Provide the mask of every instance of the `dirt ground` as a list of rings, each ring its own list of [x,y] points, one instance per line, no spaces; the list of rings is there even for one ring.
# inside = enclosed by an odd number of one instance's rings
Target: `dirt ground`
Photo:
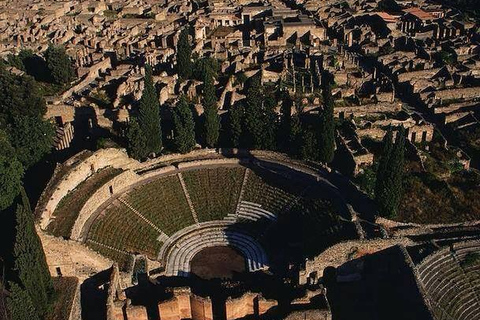
[[[80,278],[80,282],[93,275],[112,266],[113,262],[107,259],[77,242],[70,240],[69,241],[49,235],[42,231],[37,229],[39,235],[43,245],[48,265],[52,276],[57,276],[60,271],[62,276],[72,276]]]
[[[218,247],[214,247],[206,248],[193,257],[191,264],[191,272],[204,279],[223,278],[221,279],[232,278],[235,273],[241,273],[246,271],[244,257],[233,248],[224,246],[220,246]]]

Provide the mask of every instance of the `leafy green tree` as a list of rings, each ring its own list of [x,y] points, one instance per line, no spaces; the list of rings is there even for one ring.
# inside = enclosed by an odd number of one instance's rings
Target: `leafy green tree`
[[[6,134],[0,130],[0,211],[4,210],[12,204],[19,193],[21,189],[24,170],[22,164],[17,158],[14,149],[9,142]]]
[[[177,69],[180,80],[185,80],[190,78],[192,74],[192,48],[191,48],[188,36],[189,36],[189,32],[188,28],[184,28],[181,32],[178,40],[176,56],[177,60]]]
[[[179,100],[173,113],[174,135],[174,144],[177,151],[181,153],[187,153],[191,151],[195,146],[195,124],[192,111],[184,95],[182,95]]]
[[[138,160],[143,159],[148,156],[147,145],[147,140],[143,132],[140,127],[138,120],[133,116],[128,125],[126,137],[127,137],[127,150],[130,156]]]
[[[233,107],[229,110],[227,121],[227,137],[228,143],[231,147],[236,148],[240,147],[240,145],[242,134],[242,128],[244,113],[244,106],[240,104]]]
[[[322,82],[323,110],[320,115],[319,128],[319,135],[318,139],[319,147],[319,160],[324,163],[329,163],[333,161],[335,149],[335,133],[334,110],[334,105],[331,90],[331,85],[333,81],[332,75],[325,71],[322,75]]]
[[[45,53],[45,58],[47,66],[50,72],[51,77],[53,82],[62,85],[69,84],[75,77],[71,59],[67,54],[64,47],[60,46],[49,45],[49,46]]]
[[[44,155],[50,151],[53,140],[54,130],[53,126],[47,121],[43,119],[46,109],[45,101],[39,92],[38,87],[34,79],[28,76],[16,76],[7,71],[4,67],[0,67],[0,126],[7,134],[11,144],[15,149],[17,157],[22,163],[26,169],[40,160]]]
[[[38,315],[45,316],[49,310],[53,289],[53,284],[49,272],[43,248],[34,226],[33,215],[31,211],[27,197],[22,189],[22,201],[17,205],[16,216],[17,225],[16,226],[16,234],[14,246],[14,260],[15,270],[18,274],[18,277],[29,295]]]
[[[39,314],[37,313],[32,301],[27,291],[14,282],[10,282],[10,286],[9,295],[7,299],[7,308],[9,312],[11,320],[40,320]]]
[[[220,130],[220,118],[218,114],[216,93],[215,92],[215,88],[213,75],[211,70],[207,70],[205,74],[203,94],[204,117],[203,138],[204,142],[208,147],[212,147],[216,146],[219,138]]]
[[[375,190],[375,198],[381,215],[388,217],[392,217],[396,216],[401,200],[403,193],[404,158],[405,142],[405,130],[402,126],[397,133],[395,143],[393,143],[393,133],[391,128],[384,137],[384,143],[382,155],[378,165]]]
[[[163,144],[162,141],[161,120],[160,115],[160,107],[157,92],[153,82],[152,71],[150,66],[146,64],[145,68],[144,87],[141,99],[140,98],[139,115],[138,122],[143,133],[146,139],[146,148],[147,154],[158,154],[162,149]]]
[[[37,117],[16,117],[11,127],[11,140],[16,150],[18,159],[23,163],[26,168],[31,166],[41,160],[44,155],[51,151],[52,145],[53,144],[54,128],[51,123]]]

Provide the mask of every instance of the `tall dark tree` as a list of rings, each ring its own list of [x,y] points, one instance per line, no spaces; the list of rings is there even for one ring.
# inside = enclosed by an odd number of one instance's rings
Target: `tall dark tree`
[[[242,134],[242,128],[244,113],[244,109],[243,105],[239,104],[234,106],[230,109],[228,114],[227,129],[227,138],[229,146],[236,148],[240,147],[241,138]]]
[[[220,118],[218,114],[216,92],[215,94],[216,89],[215,88],[213,75],[211,70],[207,70],[205,74],[203,93],[204,120],[203,123],[203,139],[205,143],[208,147],[212,147],[216,146],[219,138],[220,130]]]
[[[391,130],[389,130],[384,138],[384,145],[382,155],[378,166],[377,173],[375,191],[375,197],[381,216],[392,217],[396,216],[401,200],[403,192],[404,159],[405,141],[405,130],[402,126],[397,133],[394,144],[393,142],[393,134]]]
[[[17,196],[20,192],[22,185],[22,181],[24,170],[22,164],[17,158],[14,149],[9,142],[6,134],[0,129],[0,211],[4,210],[12,204]]]
[[[54,129],[50,122],[43,119],[46,109],[45,101],[39,92],[36,82],[30,76],[16,76],[7,71],[4,67],[0,66],[0,127],[5,130],[18,158],[26,169],[37,162],[47,153],[51,150],[53,139]]]
[[[318,156],[317,138],[314,129],[310,127],[307,127],[302,129],[301,136],[300,154],[300,158],[304,160],[317,160]]]
[[[151,66],[147,65],[145,67],[144,88],[140,102],[139,113],[139,118],[138,118],[140,127],[146,139],[146,148],[147,154],[158,154],[162,149],[163,144],[162,141],[161,120],[160,115],[160,107],[157,92],[153,82],[152,71]]]
[[[141,129],[137,119],[133,116],[128,125],[126,137],[127,137],[127,150],[130,156],[138,160],[140,160],[148,156],[147,145],[147,141],[146,137]]]
[[[302,125],[299,117],[297,113],[291,117],[290,125],[288,141],[289,146],[287,152],[292,155],[297,156],[299,155],[300,151],[300,147],[302,144],[303,139],[302,138]],[[314,141],[316,141],[315,138]]]
[[[324,163],[329,163],[333,161],[335,149],[335,133],[334,110],[334,104],[331,92],[331,86],[333,82],[333,78],[331,74],[326,71],[324,71],[322,75],[322,87],[323,109],[320,115],[318,140],[319,146],[319,160]]]
[[[17,205],[16,216],[17,223],[16,228],[16,234],[14,248],[14,260],[15,270],[21,283],[30,297],[33,304],[38,315],[43,316],[48,312],[53,290],[53,286],[42,245],[35,229],[33,217],[26,194],[22,190],[22,201]]]
[[[293,100],[291,99],[290,94],[286,91],[282,92],[281,114],[280,119],[280,123],[278,129],[278,146],[282,151],[289,152],[290,146],[291,137],[292,115]]]
[[[191,108],[189,106],[185,96],[182,95],[179,100],[173,113],[174,135],[174,144],[177,151],[181,153],[187,153],[191,151],[195,146],[195,124]]]
[[[16,283],[11,281],[10,283],[9,295],[6,302],[9,315],[11,320],[40,320],[39,314],[37,312],[34,305],[28,292]]]
[[[178,40],[176,56],[177,62],[177,71],[179,76],[181,80],[185,80],[190,78],[192,74],[192,49],[189,40],[189,28],[184,28],[181,32]]]
[[[263,128],[262,117],[263,89],[261,83],[261,74],[258,73],[248,80],[247,89],[247,93],[245,109],[245,115],[244,138],[246,147],[254,149],[260,149],[262,145],[262,140]]]
[[[53,82],[62,85],[70,83],[74,78],[74,71],[71,59],[67,54],[63,46],[59,46],[49,45],[49,46],[45,53],[45,58],[47,66],[50,72],[51,77]]]
[[[207,72],[211,72],[212,73],[214,78],[217,78],[217,76],[219,69],[219,65],[218,61],[214,58],[210,57],[203,57],[195,61],[195,64],[193,68],[193,74],[194,78],[200,81],[204,81],[206,76],[207,76]]]

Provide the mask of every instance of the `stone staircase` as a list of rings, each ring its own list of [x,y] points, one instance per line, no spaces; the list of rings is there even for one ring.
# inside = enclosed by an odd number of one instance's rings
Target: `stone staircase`
[[[181,184],[183,190],[188,204],[192,213],[195,223],[199,223],[198,217],[192,202],[185,183],[183,177],[181,173],[178,173],[177,175]]]

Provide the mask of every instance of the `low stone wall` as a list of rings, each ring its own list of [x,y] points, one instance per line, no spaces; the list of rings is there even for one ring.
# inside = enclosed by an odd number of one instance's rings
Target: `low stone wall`
[[[305,269],[299,272],[299,284],[307,284],[309,278],[311,274],[316,274],[317,279],[323,276],[324,269],[329,266],[337,267],[349,261],[349,254],[356,250],[358,256],[353,257],[351,258],[357,258],[362,255],[372,252],[376,252],[398,244],[405,245],[412,245],[414,242],[404,238],[392,238],[388,239],[368,240],[355,240],[342,242],[330,247],[314,258],[305,262]]]

